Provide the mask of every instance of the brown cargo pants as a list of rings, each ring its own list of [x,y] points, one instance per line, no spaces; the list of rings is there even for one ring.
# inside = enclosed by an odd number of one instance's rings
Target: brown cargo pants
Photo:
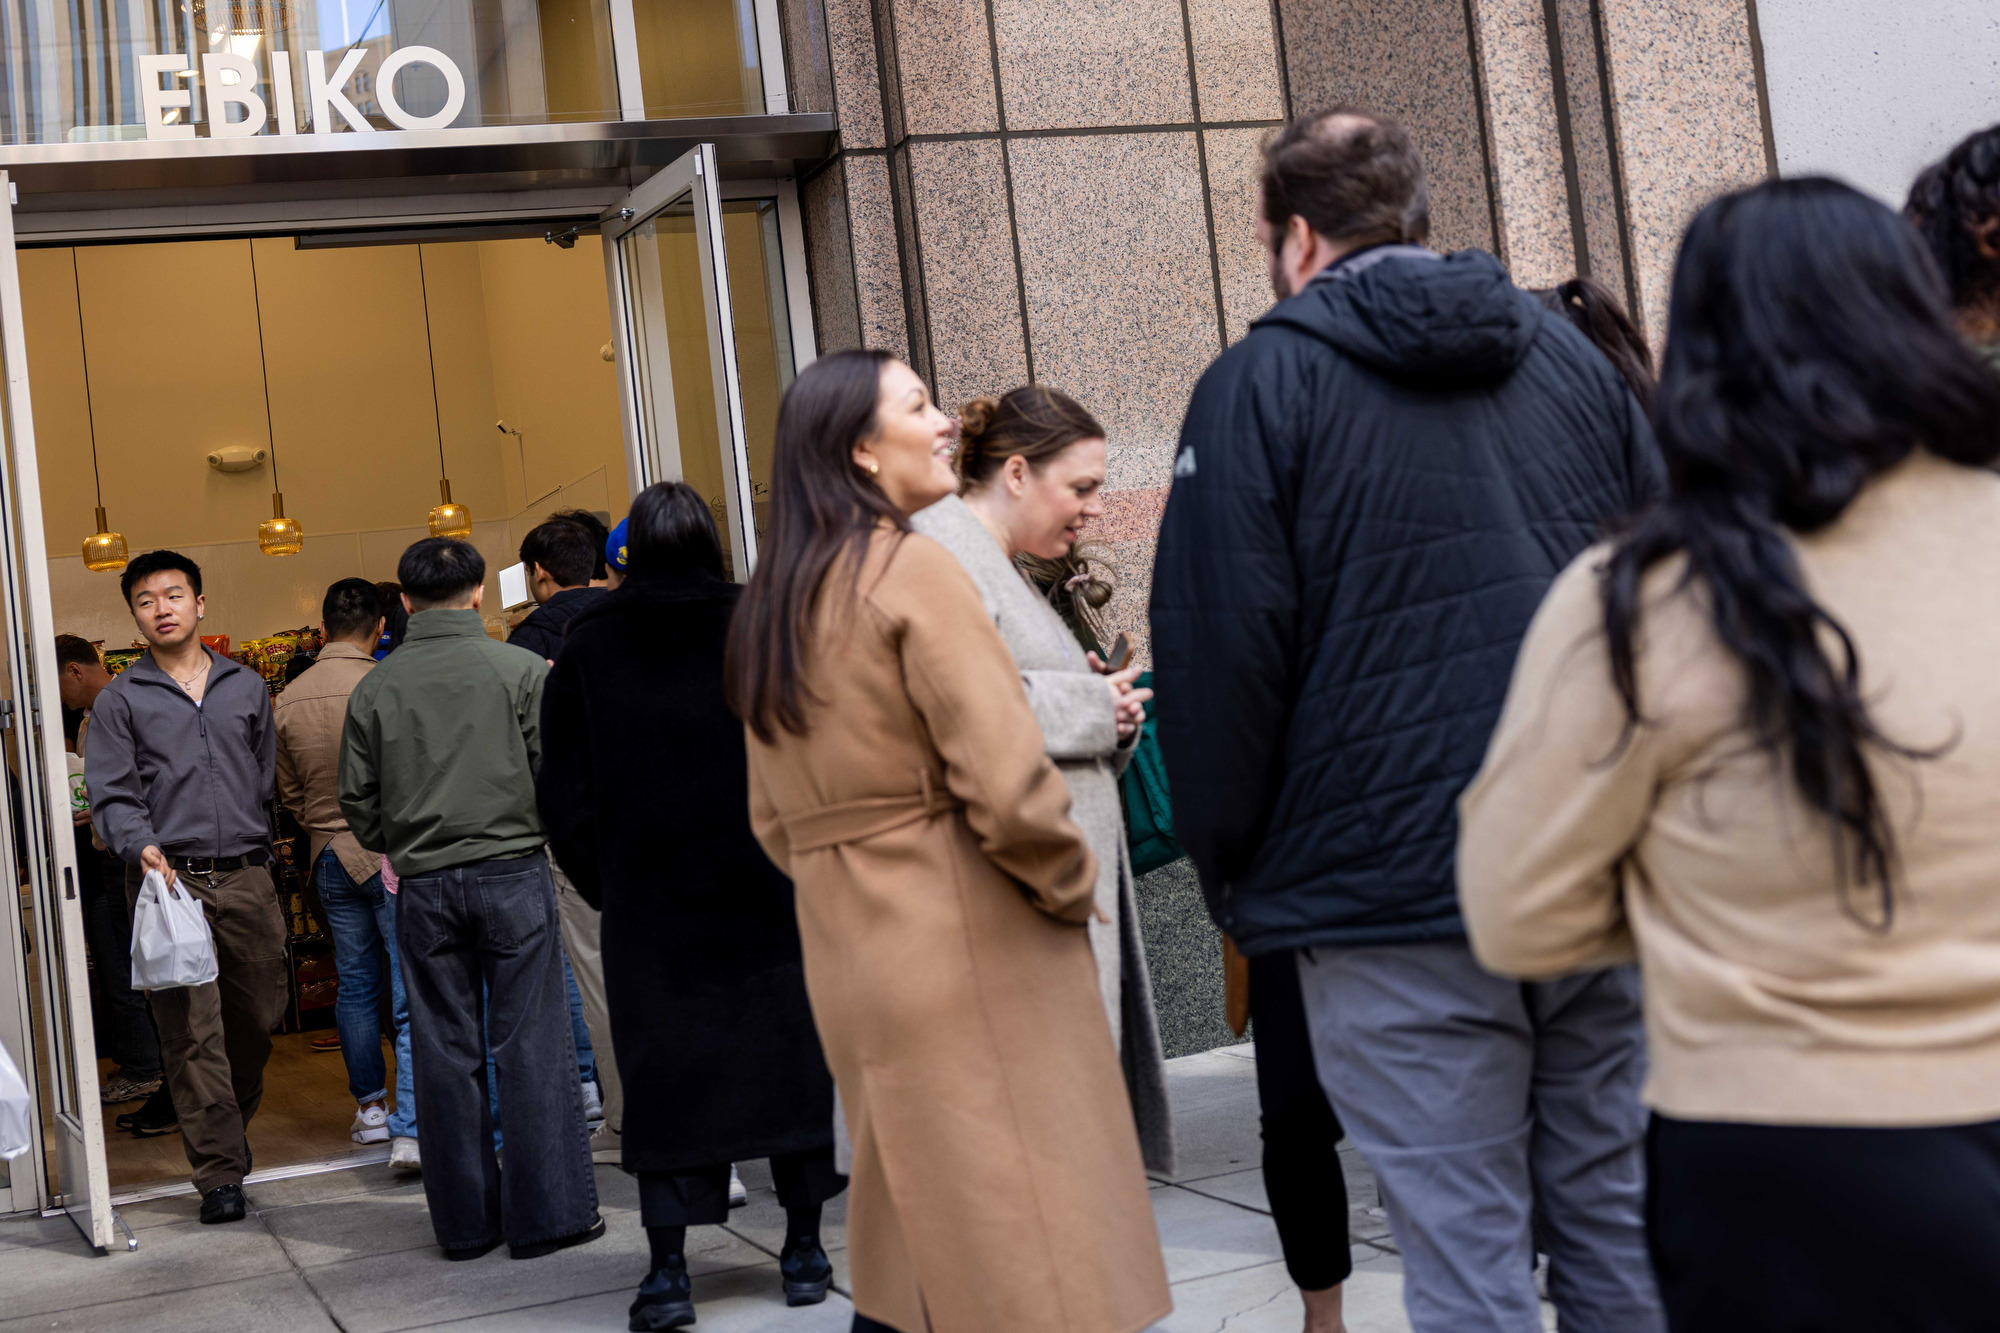
[[[249,1165],[246,1129],[262,1098],[265,1067],[272,1049],[271,1034],[282,1021],[287,1001],[285,927],[268,867],[258,866],[209,876],[182,872],[178,880],[203,903],[216,949],[219,976],[213,983],[147,992],[161,1044],[164,1069],[197,1191],[241,1183]],[[127,902],[136,903],[143,871],[128,865],[126,877]]]

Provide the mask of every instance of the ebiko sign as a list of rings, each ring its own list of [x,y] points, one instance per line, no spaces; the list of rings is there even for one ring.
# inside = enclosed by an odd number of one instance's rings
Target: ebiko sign
[[[201,71],[210,139],[258,136],[274,118],[279,136],[296,134],[299,121],[289,52],[273,52],[269,67],[272,106],[256,90],[259,68],[251,58],[235,53],[203,53]],[[380,62],[373,94],[386,119],[402,130],[447,128],[463,108],[467,92],[463,74],[451,58],[433,47],[414,45],[392,51]],[[354,131],[371,132],[376,129],[342,91],[360,68],[367,52],[357,46],[347,51],[329,75],[324,54],[316,50],[304,52],[307,118],[315,135],[335,133],[335,115]],[[146,136],[150,140],[194,139],[197,129],[184,116],[177,124],[166,120],[169,111],[191,112],[194,93],[190,87],[163,87],[161,79],[187,75],[193,69],[186,53],[140,54],[137,60]],[[443,106],[432,115],[415,115],[399,104],[394,85],[396,76],[411,65],[430,65],[443,77],[447,91]],[[230,107],[243,109],[242,119],[229,119]]]

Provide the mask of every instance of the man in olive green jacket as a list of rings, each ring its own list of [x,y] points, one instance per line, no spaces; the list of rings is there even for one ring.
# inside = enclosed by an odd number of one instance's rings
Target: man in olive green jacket
[[[449,1259],[475,1258],[506,1239],[515,1258],[531,1257],[602,1236],[580,1086],[548,1071],[576,1068],[555,896],[534,789],[545,660],[488,638],[480,615],[486,562],[468,543],[431,537],[406,550],[397,570],[410,618],[403,643],[357,684],[349,700],[341,748],[339,796],[350,829],[364,848],[385,852],[400,881],[396,925],[409,1012],[424,1152],[424,1183],[436,1238]],[[494,1155],[486,1073],[489,1040],[497,1072],[506,1180],[504,1202]]]

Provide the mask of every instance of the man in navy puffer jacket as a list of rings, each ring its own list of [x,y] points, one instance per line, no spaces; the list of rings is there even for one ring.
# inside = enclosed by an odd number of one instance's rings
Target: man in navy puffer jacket
[[[1400,126],[1365,112],[1337,111],[1295,122],[1267,148],[1260,221],[1280,302],[1203,376],[1187,413],[1154,571],[1151,622],[1176,823],[1219,925],[1259,967],[1296,967],[1319,1083],[1379,1180],[1405,1263],[1407,1308],[1417,1331],[1529,1333],[1542,1327],[1532,1272],[1537,1235],[1551,1258],[1550,1291],[1566,1331],[1640,1333],[1663,1328],[1642,1236],[1643,1047],[1636,977],[1628,968],[1526,986],[1484,974],[1466,944],[1455,892],[1456,798],[1479,767],[1526,627],[1554,576],[1604,529],[1658,489],[1661,469],[1642,413],[1617,373],[1572,327],[1520,290],[1491,255],[1428,251],[1423,164]]]

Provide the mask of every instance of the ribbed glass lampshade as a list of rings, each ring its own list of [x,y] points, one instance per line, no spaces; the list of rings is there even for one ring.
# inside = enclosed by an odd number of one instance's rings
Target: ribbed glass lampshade
[[[298,523],[284,515],[282,493],[273,493],[274,516],[259,525],[258,538],[260,550],[268,556],[283,556],[299,553],[303,544],[303,533]]]
[[[432,537],[469,538],[471,534],[471,520],[469,510],[466,506],[452,502],[449,480],[441,479],[440,485],[442,502],[429,511],[429,530]]]
[[[110,531],[105,509],[100,506],[95,510],[97,531],[83,542],[82,551],[85,569],[95,572],[109,572],[122,570],[129,561],[128,546],[122,533]]]

